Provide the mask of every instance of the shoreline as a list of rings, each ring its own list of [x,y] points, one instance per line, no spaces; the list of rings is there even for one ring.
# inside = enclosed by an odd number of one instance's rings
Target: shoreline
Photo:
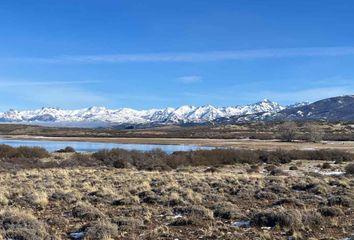
[[[262,149],[274,150],[279,149],[285,149],[289,150],[294,149],[306,150],[327,149],[333,149],[344,150],[354,152],[354,141],[324,141],[320,143],[302,142],[283,142],[276,140],[266,140],[244,139],[203,139],[181,138],[116,138],[94,137],[50,137],[42,136],[20,135],[0,135],[0,139],[13,140],[24,140],[47,141],[60,141],[83,142],[111,143],[124,144],[138,144],[173,145],[191,145],[207,147],[225,147],[247,149],[253,150]]]

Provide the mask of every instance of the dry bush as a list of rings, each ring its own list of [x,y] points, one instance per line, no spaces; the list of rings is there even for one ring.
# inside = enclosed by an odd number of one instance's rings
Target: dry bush
[[[2,235],[5,239],[41,240],[46,238],[48,235],[44,224],[37,220],[33,215],[29,213],[23,212],[23,210],[13,209],[5,209],[0,212],[0,228]]]
[[[286,122],[279,126],[279,135],[280,139],[284,141],[291,142],[296,139],[297,133],[296,129],[297,127],[296,123],[292,122]]]
[[[177,218],[170,223],[169,225],[172,226],[183,226],[196,225],[200,225],[201,223],[198,219],[190,217],[179,217],[181,218]]]
[[[77,218],[88,220],[90,220],[90,221],[99,219],[104,218],[104,214],[99,210],[93,206],[89,204],[81,202],[72,209],[72,215]]]
[[[328,203],[326,203],[330,206],[334,206],[337,205],[346,207],[350,207],[354,206],[354,201],[351,197],[340,195],[338,196],[332,196],[328,197]]]
[[[38,208],[44,208],[47,204],[48,206],[49,201],[48,200],[48,196],[46,192],[40,191],[34,191],[25,198],[29,200],[27,201],[32,204],[34,206]]]
[[[250,222],[251,226],[260,227],[273,227],[278,226],[282,228],[294,229],[298,227],[301,223],[300,224],[301,219],[301,215],[299,213],[292,211],[287,211],[282,209],[278,210],[275,209],[271,211],[264,211],[256,213],[251,219]]]
[[[25,147],[23,146],[15,148],[7,145],[0,145],[0,158],[5,159],[14,159],[18,158],[27,159],[37,159],[46,158],[50,156],[50,154],[44,148],[38,147]]]
[[[257,171],[259,164],[264,163],[285,164],[297,159],[312,160],[345,161],[352,161],[354,158],[352,153],[336,150],[328,150],[330,149],[309,151],[299,150],[279,150],[274,151],[230,149],[222,149],[202,150],[183,152],[176,152],[168,154],[159,149],[155,149],[147,152],[137,151],[130,151],[122,149],[101,150],[93,154],[75,153],[69,158],[59,159],[59,161],[41,161],[40,159],[50,156],[48,152],[41,148],[30,148],[24,147],[14,148],[4,145],[0,145],[0,158],[2,157],[4,161],[0,161],[0,166],[7,168],[55,168],[60,167],[64,168],[69,167],[91,167],[106,166],[118,168],[135,168],[139,170],[160,171],[164,171],[191,166],[205,166],[218,167],[223,165],[242,164],[246,163],[251,165],[250,171]]]
[[[289,167],[289,170],[296,171],[294,170],[298,170],[298,167],[294,165],[293,165]]]
[[[115,148],[110,150],[101,150],[93,154],[94,158],[100,161],[104,164],[118,168],[125,168],[129,167],[134,166],[139,169],[152,170],[170,170],[166,163],[167,156],[169,155],[159,149],[155,149],[150,151],[144,152],[134,150],[130,151],[122,149]]]
[[[59,167],[64,168],[71,167],[69,168],[78,167],[96,167],[102,165],[102,163],[93,158],[92,158],[91,154],[79,153],[74,153],[71,157],[62,161],[56,166],[50,166],[53,167]]]
[[[292,189],[294,190],[301,191],[309,191],[319,185],[317,183],[309,182],[298,182],[300,183],[296,183],[292,185]]]
[[[105,221],[97,221],[99,222],[94,222],[85,228],[84,235],[84,239],[87,240],[93,240],[100,239],[104,240],[115,239],[119,237],[119,235],[117,225],[115,225],[109,222]]]
[[[0,157],[1,159],[5,159],[12,158],[15,154],[16,149],[8,145],[1,144],[0,147]]]
[[[295,198],[283,198],[281,199],[280,199],[273,203],[273,206],[291,206],[296,208],[300,208],[304,207],[304,203],[300,200]]]
[[[271,170],[269,174],[273,176],[286,176],[287,174],[285,171],[280,168],[276,168],[272,170],[272,172]]]
[[[311,229],[315,229],[320,227],[323,223],[323,219],[320,213],[319,213],[315,211],[308,211],[303,213],[302,214],[302,221],[304,225],[311,228]]]
[[[52,201],[64,201],[65,203],[69,203],[69,204],[77,202],[79,200],[80,200],[77,195],[78,194],[72,193],[74,192],[69,192],[61,190],[58,190],[51,194],[51,195],[49,199]]]
[[[323,169],[331,169],[332,166],[331,165],[329,162],[326,162],[322,164],[321,167]]]
[[[234,204],[227,202],[223,202],[216,204],[216,206],[214,208],[214,216],[217,217],[224,219],[235,219],[238,217],[240,217],[240,213],[238,210],[237,206],[234,205]]]
[[[319,213],[320,212],[322,216],[327,217],[334,217],[343,215],[343,211],[338,207],[328,207],[324,206],[326,207],[322,207],[319,209]]]
[[[309,123],[305,125],[305,129],[307,130],[308,134],[308,141],[310,141],[316,143],[321,142],[324,136],[324,131],[317,125],[313,123]]]
[[[274,193],[269,191],[257,191],[255,195],[255,198],[261,200],[274,200],[278,198],[277,194]]]
[[[112,218],[112,222],[116,224],[117,225],[119,230],[125,230],[137,228],[140,228],[144,226],[144,224],[142,220],[138,218],[121,216],[117,216]]]
[[[175,207],[173,208],[175,213],[185,215],[190,217],[194,217],[201,220],[212,220],[213,218],[213,212],[210,210],[200,205],[190,205],[192,206],[179,207],[181,206]]]
[[[348,164],[345,168],[346,175],[347,174],[354,175],[354,164]]]
[[[74,148],[69,146],[65,147],[64,149],[60,149],[55,152],[62,153],[75,153],[76,152]]]

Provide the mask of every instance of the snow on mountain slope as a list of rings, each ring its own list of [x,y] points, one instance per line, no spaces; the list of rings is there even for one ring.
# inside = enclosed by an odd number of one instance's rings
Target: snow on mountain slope
[[[65,110],[57,108],[43,108],[36,110],[28,111],[30,110],[22,111],[10,110],[0,114],[0,122],[34,123],[39,124],[44,123],[48,124],[51,123],[59,125],[63,125],[73,123],[91,123],[96,126],[98,123],[115,124],[147,124],[154,123],[158,124],[179,123],[200,123],[212,121],[218,118],[226,118],[235,116],[239,116],[258,113],[276,113],[286,108],[277,103],[266,100],[252,104],[243,106],[223,107],[216,107],[209,105],[197,107],[187,105],[176,108],[137,110],[129,108],[111,109],[103,107],[93,107],[75,110]]]

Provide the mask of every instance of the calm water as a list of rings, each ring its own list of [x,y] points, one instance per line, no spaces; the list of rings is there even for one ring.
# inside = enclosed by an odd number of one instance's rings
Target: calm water
[[[0,144],[4,144],[9,145],[14,147],[23,146],[27,146],[31,147],[36,146],[42,147],[46,149],[51,152],[70,146],[74,148],[77,152],[94,152],[103,149],[121,148],[124,149],[131,150],[148,151],[154,149],[159,148],[166,152],[171,153],[175,151],[186,151],[202,149],[212,149],[212,147],[204,147],[192,145],[167,145],[145,144],[128,144],[108,143],[86,142],[59,141],[50,141],[28,140],[20,140],[4,139],[0,139]]]

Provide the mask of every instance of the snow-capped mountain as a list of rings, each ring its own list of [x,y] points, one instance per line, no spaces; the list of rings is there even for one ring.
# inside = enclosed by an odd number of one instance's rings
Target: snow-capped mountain
[[[283,110],[287,108],[269,100],[265,99],[253,104],[242,106],[220,107],[216,107],[209,105],[196,107],[187,105],[176,108],[137,110],[129,108],[111,109],[103,107],[93,107],[75,110],[65,110],[57,108],[49,108],[47,107],[30,111],[22,111],[10,110],[0,114],[0,122],[11,122],[31,124],[73,125],[73,124],[78,126],[83,125],[87,126],[91,124],[95,126],[133,124],[169,124],[192,123],[202,123],[212,121],[219,118],[228,118],[236,116],[240,116],[260,113],[273,114]]]

